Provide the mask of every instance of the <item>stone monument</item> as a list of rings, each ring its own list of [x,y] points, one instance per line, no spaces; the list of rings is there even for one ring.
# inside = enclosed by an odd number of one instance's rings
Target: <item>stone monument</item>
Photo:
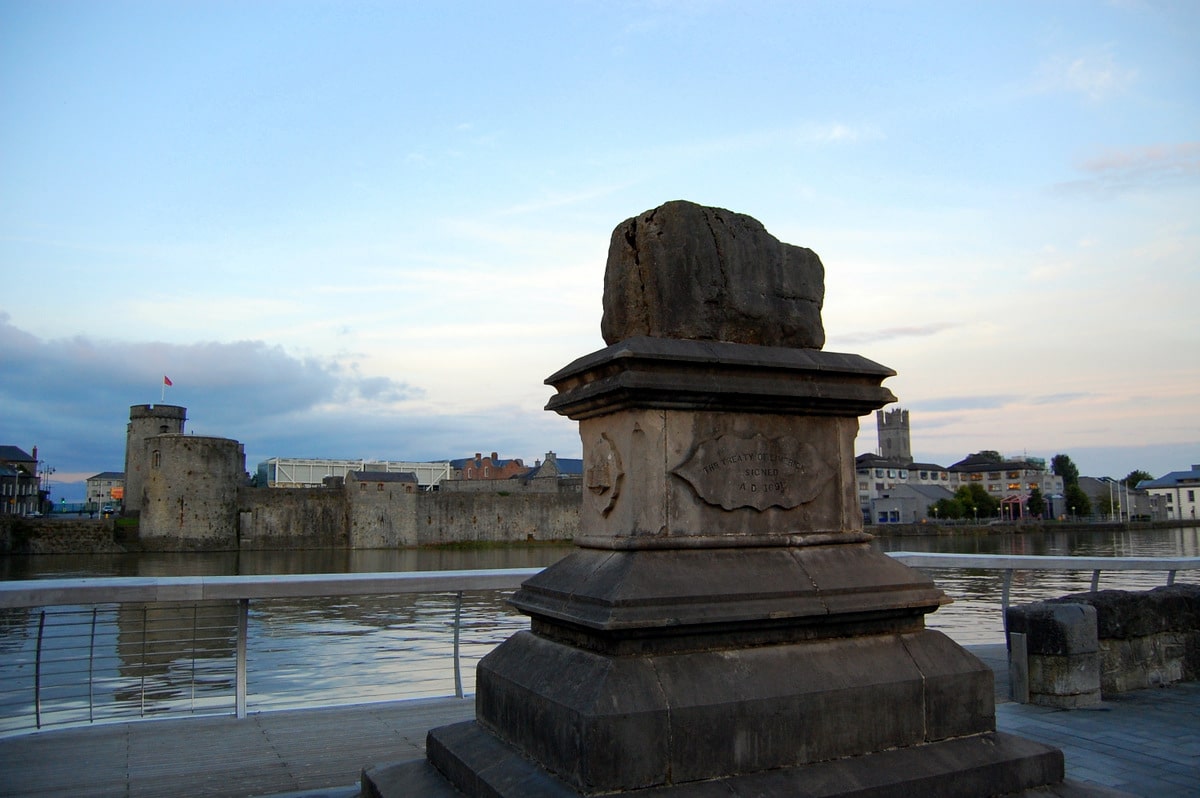
[[[532,622],[482,660],[477,671],[476,720],[430,731],[425,762],[386,766],[364,773],[364,795],[450,795],[447,783],[468,796],[573,796],[629,792],[649,796],[1000,795],[1062,782],[1063,758],[1058,750],[995,731],[993,677],[986,665],[923,621],[946,600],[929,579],[872,548],[862,526],[853,465],[858,419],[895,400],[881,382],[895,372],[857,355],[822,352],[823,267],[815,252],[780,242],[749,216],[677,200],[622,223],[613,233],[606,270],[602,332],[608,347],[579,359],[547,379],[557,392],[547,407],[579,422],[585,467],[578,550],[525,583],[512,601]]]

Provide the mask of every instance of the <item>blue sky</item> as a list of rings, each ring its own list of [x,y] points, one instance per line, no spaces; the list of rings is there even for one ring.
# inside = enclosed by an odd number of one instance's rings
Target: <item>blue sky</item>
[[[165,400],[189,407],[189,430],[243,441],[250,467],[269,456],[440,459],[493,450],[531,460],[549,450],[579,456],[575,424],[541,410],[550,394],[543,378],[600,346],[601,287],[609,235],[621,220],[676,198],[754,215],[779,239],[815,249],[826,265],[826,350],[859,352],[900,372],[887,383],[912,415],[914,455],[946,465],[980,448],[1045,457],[1069,453],[1085,474],[1121,476],[1138,467],[1158,475],[1200,461],[1200,267],[1200,4],[1189,2],[799,2],[206,2],[0,2],[0,372],[0,442],[38,449],[59,488],[102,470],[121,470],[128,406],[160,401],[163,374],[174,380]],[[858,451],[875,449],[874,420],[865,419]]]

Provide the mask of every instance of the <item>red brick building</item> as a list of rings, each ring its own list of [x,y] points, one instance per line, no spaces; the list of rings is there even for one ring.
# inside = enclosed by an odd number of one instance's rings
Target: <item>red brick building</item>
[[[473,458],[469,458],[451,461],[451,465],[455,470],[455,478],[463,480],[501,480],[523,476],[531,470],[519,458],[509,459],[500,459],[497,452],[492,452],[488,458],[477,452]]]

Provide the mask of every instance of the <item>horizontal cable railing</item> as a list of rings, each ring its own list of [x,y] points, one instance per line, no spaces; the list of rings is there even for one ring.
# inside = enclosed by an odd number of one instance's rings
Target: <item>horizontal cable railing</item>
[[[507,606],[506,596],[541,568],[491,570],[258,576],[58,579],[0,582],[0,736],[50,726],[185,714],[237,714],[273,709],[470,694],[477,661],[515,631],[528,627],[528,620]],[[1178,571],[1200,568],[1200,557],[1062,557],[892,552],[893,559],[924,569],[972,569],[1003,573],[1002,606],[1007,608],[1013,571],[1092,571],[1092,589],[1097,590],[1101,571],[1164,571],[1170,584]]]
[[[493,647],[529,622],[505,604],[505,597],[540,568],[459,571],[256,576],[55,579],[0,582],[0,734],[72,724],[185,714],[237,714],[272,709],[465,694],[473,692],[474,666]]]
[[[1013,573],[1017,571],[1092,571],[1091,592],[1099,590],[1100,575],[1104,571],[1142,571],[1167,573],[1167,585],[1173,584],[1178,571],[1200,569],[1200,557],[1110,557],[979,554],[916,552],[897,551],[888,553],[892,558],[910,566],[928,569],[961,568],[1003,572],[1001,607],[1003,619],[1009,606]]]

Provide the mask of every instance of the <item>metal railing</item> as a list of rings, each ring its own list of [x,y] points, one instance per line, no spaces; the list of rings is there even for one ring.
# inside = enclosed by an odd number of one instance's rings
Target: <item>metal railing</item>
[[[541,568],[460,571],[256,576],[55,579],[0,582],[0,735],[63,723],[73,724],[170,713],[247,715],[250,681],[255,681],[256,709],[273,709],[269,680],[292,673],[291,686],[311,700],[285,702],[282,706],[315,705],[311,699],[337,671],[364,671],[384,692],[347,691],[336,682],[326,688],[329,705],[417,697],[396,684],[427,682],[436,695],[465,695],[463,671],[528,620],[506,609],[495,591],[513,591]],[[890,556],[908,565],[926,569],[961,568],[1003,572],[1002,608],[1007,610],[1014,571],[1091,571],[1094,592],[1104,571],[1165,571],[1170,585],[1180,570],[1200,569],[1200,557],[1073,557],[891,552]],[[368,635],[379,636],[370,653],[351,662],[336,641]],[[464,625],[464,595],[488,595],[487,618],[480,620],[480,602],[469,607]],[[339,613],[325,614],[331,597],[360,599],[334,607]],[[304,643],[303,651],[284,643],[289,629]],[[421,678],[417,663],[423,663],[439,675]],[[261,661],[261,669],[251,674],[250,659]]]
[[[896,551],[888,553],[892,558],[907,565],[927,569],[960,568],[1003,572],[1001,603],[1002,617],[1006,617],[1010,601],[1013,573],[1019,571],[1092,571],[1091,592],[1098,592],[1100,576],[1103,571],[1134,571],[1167,572],[1167,585],[1173,585],[1178,571],[1200,569],[1200,557],[1110,557],[970,554]]]
[[[504,623],[501,592],[512,591],[541,568],[459,571],[257,576],[57,579],[0,582],[0,734],[62,724],[136,718],[168,713],[247,715],[251,656],[264,662],[256,678],[260,709],[271,709],[289,687],[305,693],[305,702],[285,701],[285,706],[320,705],[321,684],[332,682],[330,704],[430,695],[465,695],[463,670],[528,620],[511,612]],[[464,595],[488,596],[490,619],[484,624],[463,623]],[[376,684],[347,692],[329,671],[340,668],[374,673]],[[343,658],[339,639],[378,636],[375,648],[352,663]],[[303,650],[288,643],[287,627],[310,636]],[[314,652],[329,647],[328,662],[314,661]],[[331,596],[341,601],[336,613],[325,615]],[[359,596],[358,606],[346,607],[345,599]],[[347,614],[362,616],[362,622],[346,621]]]

